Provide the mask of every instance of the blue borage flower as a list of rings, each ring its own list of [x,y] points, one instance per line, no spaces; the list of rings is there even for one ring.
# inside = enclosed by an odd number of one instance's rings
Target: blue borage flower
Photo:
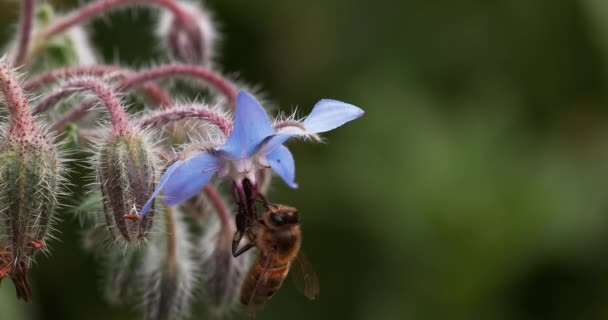
[[[295,136],[308,136],[332,130],[363,115],[364,111],[355,106],[339,101],[327,99],[320,100],[314,107],[311,113],[302,121],[283,126],[275,131],[265,111],[256,99],[245,91],[240,91],[237,96],[233,130],[228,139],[222,146],[197,153],[175,162],[167,168],[154,192],[140,212],[142,216],[147,213],[156,196],[163,190],[163,203],[169,206],[177,205],[197,194],[212,177],[217,172],[221,178],[230,177],[240,190],[246,178],[254,187],[256,184],[256,172],[271,167],[291,188],[297,188],[295,181],[295,166],[292,154],[283,144],[289,138]]]

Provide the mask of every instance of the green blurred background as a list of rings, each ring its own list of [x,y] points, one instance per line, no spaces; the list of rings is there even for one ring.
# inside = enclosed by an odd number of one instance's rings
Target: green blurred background
[[[299,190],[290,190],[277,180],[271,198],[300,207],[304,221],[305,249],[321,280],[321,299],[309,302],[288,283],[256,318],[263,319],[608,319],[608,39],[608,2],[604,0],[402,0],[249,1],[207,0],[206,4],[215,14],[223,38],[217,59],[223,71],[240,74],[240,79],[257,85],[284,110],[298,105],[304,115],[319,98],[336,98],[366,109],[365,117],[326,135],[328,144],[293,143],[291,149],[296,159]],[[92,257],[80,250],[78,224],[66,213],[60,241],[52,242],[53,256],[40,258],[31,278],[36,301],[29,306],[15,300],[11,282],[6,280],[0,290],[0,319],[113,319],[138,319],[135,310],[110,308],[102,299],[97,285],[100,278]],[[140,67],[158,59],[151,30],[155,20],[148,10],[131,10],[89,23],[92,41],[108,63],[116,60]],[[0,31],[6,40],[15,30],[5,26],[16,23],[18,2],[0,0]],[[78,1],[50,1],[66,10]],[[204,319],[203,313],[192,318]]]

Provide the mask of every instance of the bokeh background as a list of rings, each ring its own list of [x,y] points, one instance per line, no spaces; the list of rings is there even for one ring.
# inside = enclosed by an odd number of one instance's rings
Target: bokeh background
[[[321,279],[321,299],[310,303],[287,282],[257,319],[608,319],[608,2],[604,0],[403,0],[322,0],[258,1],[208,0],[204,4],[213,11],[223,37],[217,61],[225,72],[240,74],[240,79],[257,85],[284,110],[298,106],[304,115],[318,99],[328,97],[350,102],[366,110],[365,117],[326,135],[327,144],[292,143],[300,189],[291,191],[277,180],[271,198],[300,207],[304,220],[305,250]],[[53,256],[39,259],[31,278],[36,301],[29,306],[15,300],[11,281],[5,281],[0,289],[0,319],[137,319],[135,310],[114,308],[104,302],[98,288],[99,275],[92,257],[80,250],[78,222],[65,214],[60,241],[53,242]],[[88,25],[92,40],[103,59],[142,66],[155,61],[154,15],[147,9],[113,14]],[[16,1],[0,0],[0,33],[5,40],[11,37],[18,14]],[[51,3],[66,10],[78,1],[56,1]],[[193,319],[207,318],[202,312]]]

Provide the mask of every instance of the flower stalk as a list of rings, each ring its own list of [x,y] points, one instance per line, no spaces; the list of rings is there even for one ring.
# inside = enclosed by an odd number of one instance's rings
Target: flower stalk
[[[175,107],[161,111],[144,117],[140,121],[141,127],[160,126],[173,122],[191,118],[201,119],[215,126],[226,136],[228,136],[232,130],[232,122],[225,117],[220,113],[213,110],[206,106],[196,105],[191,106]]]
[[[124,92],[136,87],[145,85],[151,81],[179,76],[188,76],[201,81],[210,85],[217,89],[228,100],[229,105],[233,105],[236,98],[236,90],[232,84],[226,79],[220,75],[206,68],[198,66],[185,64],[175,64],[171,65],[166,65],[141,71],[121,81],[116,87],[116,92]],[[60,131],[70,122],[76,121],[82,117],[94,107],[94,101],[88,100],[73,109],[65,115],[58,119],[53,125],[54,130]],[[70,94],[69,92],[62,92],[58,91],[55,96],[48,96],[37,105],[36,110],[42,110],[55,103],[59,99]]]
[[[67,16],[54,22],[54,23],[48,26],[41,32],[40,37],[46,39],[51,38],[66,31],[70,28],[85,22],[97,16],[105,13],[109,10],[122,6],[138,4],[154,5],[159,6],[170,11],[177,16],[182,16],[187,15],[176,3],[174,0],[99,0],[76,10]]]
[[[19,27],[17,46],[13,60],[13,65],[18,66],[22,65],[26,60],[29,53],[29,49],[31,44],[32,31],[34,20],[35,9],[35,5],[36,0],[22,0],[22,4]]]

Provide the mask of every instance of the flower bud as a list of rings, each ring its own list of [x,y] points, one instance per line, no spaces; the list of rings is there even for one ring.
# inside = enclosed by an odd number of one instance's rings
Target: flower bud
[[[27,283],[27,272],[35,252],[44,247],[47,232],[52,221],[52,214],[57,204],[57,197],[60,177],[59,161],[55,147],[51,144],[41,135],[33,133],[31,135],[21,136],[9,135],[4,144],[0,148],[0,207],[6,223],[7,241],[12,263],[11,277],[17,290],[17,297],[27,301],[32,298]]]
[[[141,275],[143,299],[142,303],[144,320],[184,319],[189,315],[198,276],[190,241],[190,235],[182,218],[184,214],[170,207],[164,207],[166,211],[163,214],[164,219],[158,219],[158,232],[151,237],[150,244],[147,248],[143,267],[137,270],[143,270]]]
[[[112,134],[98,146],[96,163],[97,169],[97,177],[103,197],[103,209],[107,226],[113,239],[121,238],[129,242],[143,239],[151,228],[154,212],[154,203],[147,215],[141,218],[137,215],[140,211],[154,190],[155,184],[156,161],[151,146],[143,134],[137,132],[133,133],[124,133]]]
[[[166,43],[171,55],[177,60],[186,63],[204,65],[209,65],[212,56],[214,43],[216,35],[211,19],[206,11],[195,5],[185,2],[176,2],[182,9],[180,14],[172,13],[165,11],[162,16],[159,29],[159,35]]]
[[[224,230],[219,228],[219,223],[212,226],[207,232],[207,236],[203,237],[201,245],[203,249],[201,258],[202,260],[202,284],[208,306],[214,314],[221,314],[231,309],[235,304],[239,295],[241,285],[249,265],[249,253],[242,254],[238,257],[233,257],[231,250],[233,229]]]

